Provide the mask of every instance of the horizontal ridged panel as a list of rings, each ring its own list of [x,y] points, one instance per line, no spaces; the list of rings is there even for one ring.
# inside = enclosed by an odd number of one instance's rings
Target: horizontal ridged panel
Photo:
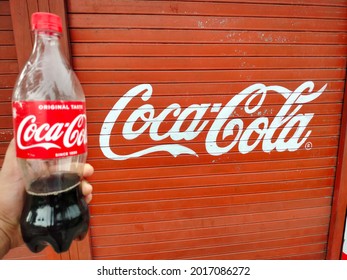
[[[267,57],[280,56],[284,58],[293,56],[314,57],[325,56],[330,58],[338,56],[343,57],[347,49],[347,45],[278,45],[258,44],[255,46],[252,44],[237,44],[231,48],[229,44],[196,44],[192,43],[188,44],[169,44],[143,43],[139,44],[123,43],[95,43],[91,44],[85,43],[80,43],[76,44],[72,44],[72,48],[75,55],[75,64],[81,56],[86,60],[91,56],[112,58],[112,56],[118,56],[118,59],[122,60],[120,57],[172,57],[207,57],[211,56],[216,57],[258,56]]]
[[[18,73],[18,64],[16,60],[2,60],[1,62],[0,69],[1,73]]]
[[[68,3],[71,10],[77,14],[81,13],[122,14],[149,14],[153,15],[157,14],[162,15],[210,15],[216,16],[217,15],[257,17],[267,17],[270,15],[274,17],[287,17],[289,16],[301,18],[328,18],[345,19],[346,8],[338,7],[333,6],[346,6],[346,2],[342,0],[336,1],[314,1],[310,0],[292,1],[285,0],[263,1],[254,0],[238,1],[181,1],[137,1],[135,5],[129,5],[129,1],[119,0],[109,1],[105,1],[100,5],[95,5],[95,1],[91,0],[69,0]],[[266,5],[254,5],[251,3],[262,3]],[[306,7],[309,6],[310,11],[308,14]]]
[[[73,60],[74,66],[76,70],[113,70],[111,69],[127,70],[135,68],[139,70],[196,70],[213,69],[217,70],[228,69],[277,69],[286,68],[288,69],[323,68],[327,69],[332,68],[344,68],[346,61],[343,57],[322,58],[318,57],[310,58],[287,57],[283,58],[279,57],[270,57],[232,58],[224,57],[218,58],[214,57],[204,58],[199,57],[197,58],[152,58],[154,57],[144,58],[94,57],[90,57],[86,58],[76,58]]]
[[[140,233],[134,236],[124,235],[119,228],[121,224],[127,227],[131,231],[130,226],[134,232],[137,227],[144,223],[149,224],[158,225],[162,222],[170,222],[173,226],[177,220],[186,225],[183,230],[189,230],[193,228],[198,224],[202,226],[209,218],[217,216],[223,217],[233,214],[235,219],[234,222],[236,224],[243,220],[251,223],[259,219],[259,222],[270,217],[274,220],[278,220],[278,217],[282,217],[290,211],[292,218],[296,220],[298,213],[304,213],[302,209],[306,209],[309,203],[310,208],[323,207],[319,209],[311,209],[315,214],[317,210],[320,215],[323,211],[327,211],[322,208],[328,207],[331,202],[331,198],[314,198],[303,200],[293,200],[286,203],[278,202],[273,202],[252,204],[228,206],[209,207],[207,212],[206,208],[196,207],[198,208],[155,211],[141,212],[129,212],[99,215],[98,219],[93,219],[91,225],[94,229],[93,233],[96,239],[99,240],[99,245],[105,242],[118,242],[113,236],[114,233],[122,236],[132,241],[132,243],[136,243],[136,238]],[[318,181],[318,186],[324,185],[324,180],[327,182],[333,180],[328,178],[326,179],[311,179]],[[324,222],[318,214],[315,222],[324,224]],[[164,228],[158,228],[152,232],[160,232],[170,229]],[[102,231],[102,229],[110,226],[114,227],[108,231]],[[205,227],[206,233],[203,232],[199,233],[208,236],[210,232]],[[226,233],[224,232],[215,232],[216,235],[223,235]],[[284,186],[290,186],[291,182],[284,182]],[[150,238],[151,234],[148,232],[148,242],[152,241]],[[218,226],[211,230],[218,231]],[[165,240],[165,236],[161,236],[161,240]],[[302,185],[303,182],[294,182]],[[177,239],[174,235],[170,238]],[[224,230],[229,231],[228,226]],[[96,235],[99,231],[100,236]],[[296,222],[293,219],[292,224]],[[268,185],[264,183],[262,185]],[[297,220],[299,226],[301,226]],[[107,233],[113,233],[110,235]]]
[[[89,162],[97,169],[93,176],[94,198],[90,206],[92,215],[91,222],[92,251],[94,259],[277,259],[324,258],[325,254],[336,164],[344,88],[347,38],[346,2],[318,0],[304,1],[142,1],[98,1],[68,1],[73,66],[87,96],[88,120]],[[245,101],[224,107],[232,112],[222,119],[218,112],[240,92],[252,84],[261,83],[267,86],[278,85],[293,91],[306,81],[314,81],[314,92],[327,85],[323,94],[311,102],[291,106],[300,106],[298,114],[315,114],[304,131],[311,131],[306,144],[293,152],[275,150],[263,152],[262,140],[250,153],[240,153],[240,146],[257,140],[259,134],[253,120],[263,117],[270,123],[290,113],[279,114],[285,101],[285,92],[267,92],[264,104],[253,113],[245,113]],[[120,155],[129,155],[155,146],[179,144],[194,151],[197,156],[185,154],[175,157],[166,152],[155,152],[124,160],[114,160]],[[254,130],[250,137],[241,140],[229,151],[218,154],[218,148],[227,146],[234,140],[235,134],[223,137],[227,123],[233,119],[239,119],[243,125],[241,133]],[[132,98],[122,99],[126,104],[125,109],[110,111],[128,90],[141,83],[152,84],[153,93],[147,99],[140,94]],[[104,123],[111,125],[109,143],[99,143],[104,121],[109,112],[117,114],[116,122]],[[204,129],[189,140],[184,140],[184,133],[193,133],[197,129],[189,125],[196,120],[206,123]],[[188,107],[196,113],[186,115],[178,133],[169,131],[178,124],[177,117]],[[274,141],[286,141],[282,133],[284,124],[271,131]],[[176,115],[171,112],[162,119],[157,118],[167,107],[178,105],[180,110]],[[100,148],[109,147],[115,155],[107,159]],[[218,132],[213,127],[216,118],[225,122]],[[220,134],[215,141],[209,136],[212,130]],[[10,129],[3,113],[3,130]],[[199,119],[195,114],[203,108],[207,108]],[[132,119],[136,111],[142,118]],[[1,137],[8,139],[9,132]],[[154,110],[148,113],[149,105]]]
[[[342,32],[311,32],[295,31],[291,32],[271,31],[248,31],[194,30],[170,30],[170,32],[165,30],[131,29],[127,30],[123,29],[71,29],[70,34],[73,42],[118,42],[122,43],[126,42],[139,43],[200,43],[211,44],[220,43],[237,44],[241,43],[266,44],[315,44],[332,45],[341,44],[346,45],[346,41],[347,35]]]
[[[229,82],[227,83],[204,83],[203,86],[198,83],[157,84],[153,83],[152,85],[155,89],[153,98],[157,96],[167,95],[171,96],[175,93],[175,96],[185,95],[188,96],[205,94],[210,96],[215,95],[236,94],[245,89],[245,82]],[[83,84],[83,87],[87,96],[111,96],[109,95],[120,97],[136,84],[108,83],[110,84]],[[322,81],[312,80],[315,84],[317,88],[320,88],[327,84],[325,92],[338,91],[344,92],[344,80],[337,81],[333,80],[328,80]],[[280,85],[289,89],[296,89],[303,81],[279,81]],[[268,83],[265,79],[262,83]],[[249,81],[250,84],[253,81]]]
[[[13,31],[11,30],[0,30],[0,45],[3,46],[3,45],[8,46],[14,45],[14,38]]]
[[[216,164],[212,170],[210,165],[198,165],[188,166],[178,174],[176,167],[146,168],[144,169],[138,168],[135,173],[128,170],[114,170],[113,172],[105,171],[98,171],[93,178],[96,180],[120,180],[137,180],[153,178],[155,173],[161,173],[155,176],[157,178],[167,178],[178,177],[197,176],[202,174],[211,176],[214,175],[241,173],[265,172],[269,170],[280,170],[301,169],[303,173],[306,167],[315,168],[319,168],[333,166],[337,163],[335,158],[316,158],[314,159],[288,160],[268,162],[265,166],[263,163],[256,162],[252,163],[248,162],[244,163],[240,163],[236,166],[230,166],[230,164]],[[113,199],[112,194],[106,194],[105,196],[100,198],[100,202],[112,200],[118,201],[119,197],[117,193]],[[187,189],[183,195],[177,189],[177,197],[185,197],[187,194]],[[213,190],[208,191],[211,195],[216,194]],[[230,192],[235,192],[235,190],[230,190]],[[203,195],[203,192],[198,194]]]
[[[346,28],[347,20],[329,20],[321,19],[318,21],[314,19],[282,18],[274,18],[269,16],[265,18],[229,17],[186,16],[184,15],[176,16],[158,15],[154,17],[153,15],[106,15],[70,15],[70,24],[71,28],[105,28],[162,29],[168,30],[172,29],[189,30],[199,29],[210,30],[258,30],[262,31],[267,30],[275,31],[279,30],[284,31],[326,31],[343,32]]]

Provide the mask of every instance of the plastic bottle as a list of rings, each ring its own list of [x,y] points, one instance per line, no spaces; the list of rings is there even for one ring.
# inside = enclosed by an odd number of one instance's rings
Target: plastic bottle
[[[16,146],[17,159],[21,168],[26,187],[25,201],[20,222],[23,240],[32,252],[39,252],[49,244],[59,253],[68,250],[73,239],[81,239],[87,234],[89,223],[89,212],[80,189],[81,178],[87,155],[87,139],[85,98],[81,85],[61,51],[60,46],[60,39],[62,31],[62,24],[59,16],[49,13],[33,13],[32,18],[32,29],[35,35],[35,41],[32,53],[17,80],[14,90],[12,100],[14,131]]]

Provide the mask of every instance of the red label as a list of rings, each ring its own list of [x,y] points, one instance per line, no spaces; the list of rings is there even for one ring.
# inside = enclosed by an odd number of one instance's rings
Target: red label
[[[86,115],[85,102],[79,101],[16,101],[12,103],[17,156],[18,158],[38,158],[43,159],[73,156],[85,153],[87,150]]]

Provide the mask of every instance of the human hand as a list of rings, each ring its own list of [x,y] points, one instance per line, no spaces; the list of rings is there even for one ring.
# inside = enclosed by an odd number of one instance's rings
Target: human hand
[[[14,140],[12,140],[8,147],[0,174],[0,259],[11,249],[19,246],[23,244],[19,223],[24,201],[25,187],[22,177],[22,174],[17,163]],[[81,185],[83,194],[86,202],[89,203],[92,198],[92,186],[84,179]],[[89,164],[85,164],[83,173],[83,177],[86,178],[92,175],[94,171],[93,167]]]

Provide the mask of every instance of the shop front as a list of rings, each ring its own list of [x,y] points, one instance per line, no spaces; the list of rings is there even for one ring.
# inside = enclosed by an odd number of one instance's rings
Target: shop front
[[[346,97],[347,17],[347,1],[314,0],[210,1],[134,1],[91,0],[47,1],[12,0],[0,2],[0,165],[9,142],[13,137],[11,109],[11,96],[16,77],[32,50],[32,35],[30,31],[30,14],[36,11],[48,11],[60,15],[64,22],[63,48],[81,82],[86,96],[88,125],[88,161],[96,170],[90,181],[94,188],[92,201],[90,205],[91,223],[88,236],[83,241],[75,242],[68,252],[57,255],[49,248],[37,254],[30,253],[25,246],[12,250],[5,258],[14,259],[341,259],[347,200]]]

